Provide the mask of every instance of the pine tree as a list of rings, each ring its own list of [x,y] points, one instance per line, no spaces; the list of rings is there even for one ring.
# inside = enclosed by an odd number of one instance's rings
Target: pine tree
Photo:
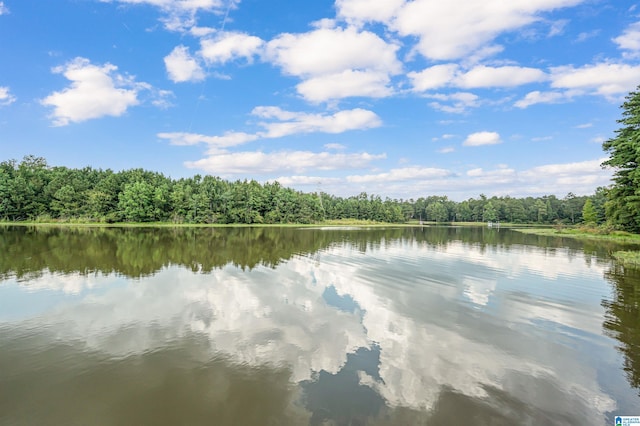
[[[640,232],[640,170],[638,166],[640,162],[640,87],[629,94],[622,106],[622,117],[618,122],[623,126],[615,132],[616,136],[603,143],[603,149],[610,154],[610,158],[602,163],[602,167],[611,167],[615,169],[613,185],[608,193],[608,200],[606,204],[606,212],[607,218],[611,223],[631,232]]]

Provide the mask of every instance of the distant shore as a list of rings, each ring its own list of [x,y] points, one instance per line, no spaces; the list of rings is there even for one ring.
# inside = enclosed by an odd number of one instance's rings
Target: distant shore
[[[53,226],[84,227],[218,227],[222,228],[227,227],[337,227],[351,226],[372,227],[408,227],[431,226],[454,226],[477,227],[487,227],[487,222],[441,222],[411,220],[406,222],[380,222],[367,220],[345,219],[328,220],[314,223],[276,223],[272,224],[258,223],[247,224],[241,223],[191,223],[169,222],[116,222],[112,223],[72,219],[70,220],[40,221],[0,221],[0,226]],[[494,227],[503,227],[513,229],[528,229],[532,228],[547,229],[551,225],[502,223],[494,223]]]

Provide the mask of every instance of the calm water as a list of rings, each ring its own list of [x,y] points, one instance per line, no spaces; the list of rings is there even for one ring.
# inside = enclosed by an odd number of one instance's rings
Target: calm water
[[[597,425],[614,424],[613,415],[640,415],[640,272],[615,266],[607,254],[620,247],[525,235],[505,229],[471,228],[336,229],[248,228],[216,229],[74,229],[0,227],[0,425],[14,425]]]

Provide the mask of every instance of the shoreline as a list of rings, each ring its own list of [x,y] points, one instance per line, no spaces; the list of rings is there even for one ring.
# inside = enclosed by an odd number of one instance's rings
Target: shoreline
[[[338,219],[312,223],[276,223],[272,224],[258,223],[247,224],[241,223],[185,223],[163,222],[116,222],[112,223],[83,221],[54,221],[50,222],[30,221],[0,221],[0,226],[32,226],[89,227],[100,227],[105,228],[114,227],[147,228],[154,227],[215,228],[252,227],[302,227],[306,228],[321,227],[343,227],[347,226],[360,227],[432,227],[436,226],[453,227],[487,227],[486,222],[435,222],[425,221],[421,224],[417,221],[397,222],[378,222],[366,220],[346,219]],[[550,225],[502,223],[493,229],[505,228],[517,230],[522,229],[547,229]]]
[[[619,243],[640,244],[640,235],[621,231],[614,231],[610,233],[604,233],[602,234],[596,233],[596,230],[590,231],[577,228],[567,228],[558,230],[553,228],[520,228],[514,227],[513,230],[527,234],[543,236],[558,237],[564,237],[576,239],[615,242]]]

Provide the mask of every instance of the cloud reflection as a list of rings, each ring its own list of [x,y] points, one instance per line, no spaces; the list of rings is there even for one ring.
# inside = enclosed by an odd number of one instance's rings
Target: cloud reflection
[[[581,262],[580,256],[559,249],[551,254],[540,249],[517,246],[507,250],[453,242],[442,248],[401,240],[368,247],[365,253],[346,243],[310,256],[296,256],[273,269],[259,266],[247,272],[230,265],[203,275],[180,267],[166,267],[153,276],[116,285],[117,275],[78,276],[45,274],[29,282],[28,290],[45,289],[80,295],[24,323],[32,325],[46,322],[58,340],[83,341],[87,348],[119,358],[158,350],[167,344],[193,334],[206,337],[213,356],[226,356],[238,365],[283,367],[290,370],[293,383],[314,383],[320,373],[336,376],[345,370],[349,357],[365,349],[377,351],[378,374],[358,373],[358,382],[376,391],[389,407],[405,407],[413,410],[437,412],[444,397],[452,393],[489,406],[497,403],[496,394],[508,395],[513,404],[520,404],[533,423],[543,414],[553,423],[569,417],[588,425],[616,408],[615,401],[599,387],[597,360],[584,358],[576,362],[578,354],[572,345],[579,333],[568,336],[541,325],[539,321],[600,335],[601,314],[591,316],[561,300],[546,301],[535,295],[530,280],[533,275],[539,278],[535,285],[570,285],[577,280],[602,278],[602,267]],[[604,349],[587,339],[596,352]],[[348,302],[348,309],[339,305]]]

